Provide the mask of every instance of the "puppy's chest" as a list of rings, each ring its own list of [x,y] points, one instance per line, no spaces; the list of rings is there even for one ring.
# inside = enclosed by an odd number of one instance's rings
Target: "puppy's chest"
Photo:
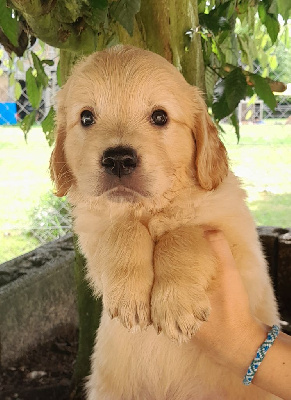
[[[177,208],[174,210],[168,210],[160,212],[150,218],[147,222],[147,226],[150,234],[154,242],[158,240],[162,236],[166,233],[174,230],[182,226],[191,224],[191,225],[195,224],[195,209],[193,208],[186,210],[181,208]]]

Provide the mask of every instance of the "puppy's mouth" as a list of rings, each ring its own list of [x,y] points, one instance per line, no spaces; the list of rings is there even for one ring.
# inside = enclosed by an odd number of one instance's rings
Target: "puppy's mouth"
[[[114,188],[107,191],[106,194],[109,200],[120,203],[121,202],[137,202],[142,196],[141,194],[137,192],[122,185],[119,185],[115,187]]]

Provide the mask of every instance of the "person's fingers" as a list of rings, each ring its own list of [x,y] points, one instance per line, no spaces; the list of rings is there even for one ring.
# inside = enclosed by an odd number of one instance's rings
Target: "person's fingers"
[[[227,241],[222,231],[216,230],[207,230],[203,232],[206,239],[207,239],[210,245],[216,256],[222,265],[227,268],[233,268],[235,267],[235,263],[231,250]]]
[[[244,304],[248,302],[247,295],[241,277],[237,268],[229,245],[222,231],[216,230],[206,230],[204,234],[220,264],[220,270],[217,278],[217,282],[219,286],[218,290],[215,291],[214,298],[220,298],[220,302],[223,301],[232,308],[234,304],[242,303]],[[230,303],[228,299],[232,299]]]

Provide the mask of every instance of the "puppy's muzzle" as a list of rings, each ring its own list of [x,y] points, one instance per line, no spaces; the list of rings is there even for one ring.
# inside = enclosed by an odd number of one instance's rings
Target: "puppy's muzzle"
[[[120,178],[125,175],[129,175],[134,171],[137,166],[138,157],[136,151],[129,147],[125,147],[120,146],[113,148],[109,148],[104,151],[101,161],[101,165],[105,168],[105,171],[109,174],[117,176]]]

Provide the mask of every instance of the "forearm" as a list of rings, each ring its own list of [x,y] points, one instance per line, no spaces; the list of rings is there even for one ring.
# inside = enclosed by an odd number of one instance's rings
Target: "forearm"
[[[291,337],[281,332],[280,332],[273,344],[267,352],[253,379],[252,384],[261,388],[284,399],[291,399],[291,391],[290,387],[291,375]],[[258,322],[256,322],[242,341],[237,349],[231,357],[230,352],[226,352],[221,358],[226,366],[229,366],[243,380],[249,366],[256,354],[259,347],[265,340],[270,329],[271,328]]]
[[[291,337],[281,332],[280,333],[272,346],[268,351],[254,378],[253,384],[286,400],[291,398]]]

